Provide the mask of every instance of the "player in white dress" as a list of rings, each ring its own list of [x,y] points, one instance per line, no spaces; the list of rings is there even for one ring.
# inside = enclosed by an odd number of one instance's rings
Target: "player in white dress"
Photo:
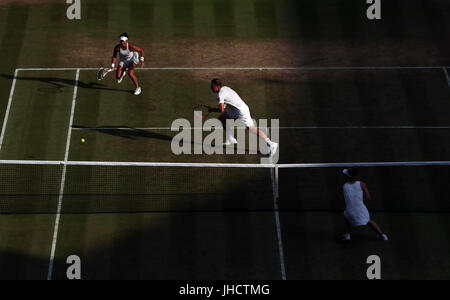
[[[134,95],[138,95],[141,94],[142,90],[135,75],[135,67],[141,62],[142,67],[144,67],[144,53],[143,49],[139,47],[128,42],[128,34],[124,32],[120,36],[120,44],[115,46],[114,51],[112,58],[112,67],[114,69],[117,55],[119,55],[119,64],[117,69],[116,76],[118,83],[121,83],[126,74],[127,68],[130,78],[136,87]]]
[[[342,239],[346,242],[351,240],[350,230],[352,226],[364,226],[368,225],[377,233],[377,237],[382,240],[387,241],[388,237],[384,234],[378,225],[370,217],[369,211],[363,201],[370,201],[371,197],[365,183],[357,180],[357,175],[358,171],[355,169],[345,169],[342,173],[346,176],[347,180],[343,187],[343,191],[346,205],[346,209],[344,213],[345,221],[347,228],[347,232]]]
[[[237,141],[233,136],[233,131],[226,127],[226,119],[240,120],[252,132],[265,140],[269,149],[269,156],[274,156],[278,149],[278,144],[270,140],[264,132],[255,127],[254,123],[251,116],[249,108],[236,92],[227,86],[223,86],[222,82],[218,79],[213,79],[211,82],[211,89],[213,92],[218,94],[218,107],[216,108],[209,107],[209,111],[223,113],[219,116],[219,120],[221,121],[226,132],[227,139],[224,145],[232,145],[237,143]],[[225,112],[225,105],[229,108]]]

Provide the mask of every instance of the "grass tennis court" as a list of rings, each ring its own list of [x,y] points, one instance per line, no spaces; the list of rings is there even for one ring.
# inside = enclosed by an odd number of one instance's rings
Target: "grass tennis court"
[[[66,279],[66,257],[75,254],[81,258],[83,279],[366,279],[367,257],[376,253],[383,261],[383,279],[449,279],[450,209],[444,190],[450,174],[450,91],[448,38],[450,6],[444,1],[391,1],[384,5],[384,19],[374,24],[365,19],[365,1],[311,0],[261,0],[83,1],[81,21],[69,21],[65,16],[66,5],[51,0],[38,4],[33,1],[10,1],[0,5],[0,48],[8,59],[0,62],[0,115],[4,115],[0,161],[0,279],[48,279],[51,262],[51,279]],[[174,155],[169,148],[175,133],[170,130],[173,119],[184,118],[193,121],[192,106],[197,103],[216,104],[208,82],[217,76],[237,91],[250,107],[254,119],[280,119],[279,183],[275,186],[272,168],[71,165],[58,162],[118,162],[259,164],[261,155]],[[352,244],[338,242],[344,229],[341,167],[281,168],[286,164],[378,163],[382,162],[405,162],[406,166],[382,166],[362,167],[360,173],[372,194],[374,203],[368,203],[374,217],[392,239],[386,243],[378,242],[367,229],[356,230]],[[133,87],[127,76],[119,86],[112,77],[98,82],[95,69],[108,64],[117,35],[125,30],[146,50],[146,68],[135,71],[143,89],[141,97],[132,96]],[[443,162],[435,165],[407,166],[408,162]],[[11,160],[31,161],[27,164],[4,163]],[[53,161],[36,165],[30,162]]]

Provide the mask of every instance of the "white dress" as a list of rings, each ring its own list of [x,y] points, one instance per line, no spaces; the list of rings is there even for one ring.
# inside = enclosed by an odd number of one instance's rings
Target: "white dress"
[[[367,225],[370,220],[370,215],[368,210],[363,201],[363,192],[360,181],[358,181],[352,184],[350,183],[345,183],[343,187],[344,196],[346,205],[346,209],[344,215],[347,221],[353,226],[362,226]]]
[[[128,67],[131,62],[132,62],[136,65],[140,64],[139,63],[139,53],[130,50],[127,42],[127,47],[126,49],[122,49],[122,47],[118,46],[120,47],[119,56],[119,66],[126,67]]]

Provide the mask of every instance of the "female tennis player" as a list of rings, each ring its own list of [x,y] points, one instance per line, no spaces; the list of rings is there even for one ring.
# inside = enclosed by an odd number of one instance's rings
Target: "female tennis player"
[[[350,230],[352,226],[358,227],[367,225],[377,233],[377,238],[384,241],[388,241],[388,238],[373,219],[371,219],[369,212],[363,200],[370,201],[371,197],[365,183],[357,179],[358,169],[344,169],[343,173],[346,177],[347,182],[344,184],[343,189],[346,206],[346,209],[344,213],[345,222],[347,226],[347,231],[343,237],[343,241],[350,241],[351,239]]]
[[[143,49],[128,42],[128,34],[125,32],[120,35],[120,44],[115,46],[114,51],[112,58],[112,63],[111,68],[114,69],[117,55],[119,55],[119,63],[116,74],[117,82],[121,83],[126,74],[127,68],[130,77],[136,88],[134,95],[138,95],[141,94],[142,90],[135,75],[135,67],[141,62],[142,67],[144,67],[144,53]]]

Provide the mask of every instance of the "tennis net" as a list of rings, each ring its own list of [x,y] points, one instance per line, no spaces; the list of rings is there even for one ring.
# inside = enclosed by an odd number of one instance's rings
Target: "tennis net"
[[[366,182],[373,199],[368,205],[371,211],[398,212],[450,212],[450,202],[446,200],[443,190],[450,175],[450,162],[427,162],[296,164],[263,165],[255,164],[163,163],[99,162],[22,161],[0,161],[0,214],[53,213],[127,213],[154,212],[246,211],[344,211],[344,203],[342,195],[342,186],[344,178],[341,172],[343,167],[359,167],[362,180]]]
[[[270,165],[211,164],[200,164],[85,162],[59,162],[10,161],[0,163],[0,173],[3,180],[0,195],[0,213],[58,213],[58,205],[61,204],[61,213],[119,213],[193,211],[246,211],[273,210],[273,192]]]

